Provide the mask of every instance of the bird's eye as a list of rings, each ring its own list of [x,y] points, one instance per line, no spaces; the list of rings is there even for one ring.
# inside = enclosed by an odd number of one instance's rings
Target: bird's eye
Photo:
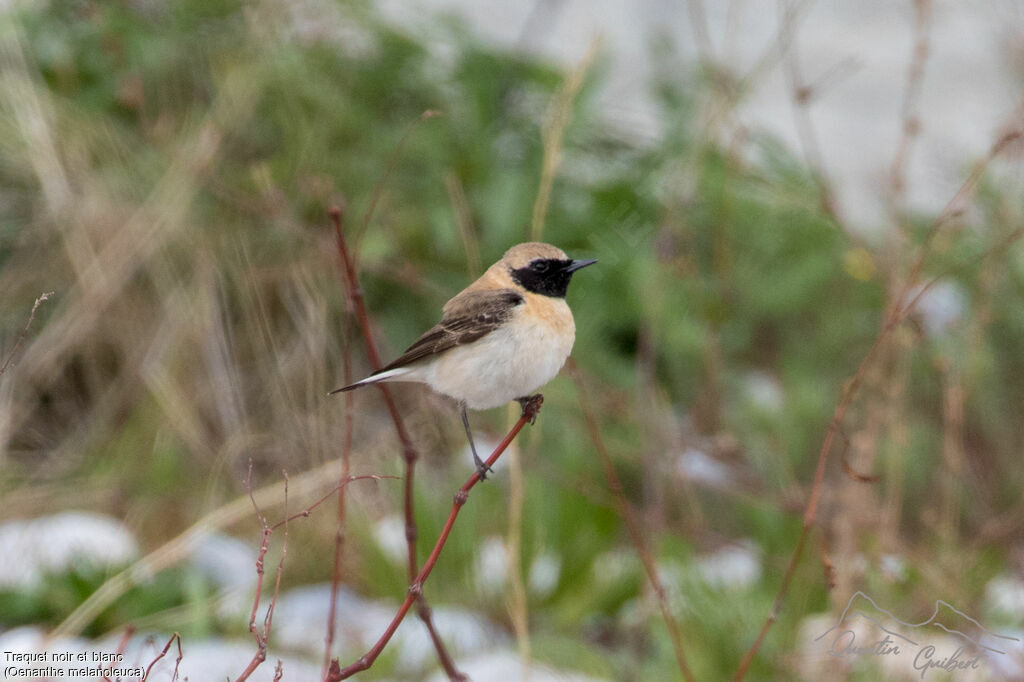
[[[547,271],[549,266],[548,262],[543,260],[539,260],[531,263],[530,268],[535,272],[539,273],[543,273]]]

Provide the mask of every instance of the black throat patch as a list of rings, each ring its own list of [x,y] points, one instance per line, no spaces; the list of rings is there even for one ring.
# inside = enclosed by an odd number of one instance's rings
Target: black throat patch
[[[567,270],[574,261],[567,259],[535,259],[524,267],[510,270],[511,277],[518,284],[530,292],[551,297],[564,298],[573,273]]]

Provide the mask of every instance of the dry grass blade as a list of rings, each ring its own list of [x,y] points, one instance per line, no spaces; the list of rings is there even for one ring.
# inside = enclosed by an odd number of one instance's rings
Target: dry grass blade
[[[239,522],[252,514],[250,495],[245,494],[205,515],[180,534],[119,573],[108,579],[82,603],[51,633],[52,637],[77,635],[85,628],[103,611],[133,587],[151,579],[154,575],[186,558],[201,541],[215,531]],[[340,465],[336,462],[329,462],[292,479],[290,487],[292,496],[303,496],[323,489],[324,482],[339,479]],[[252,493],[252,497],[263,509],[281,503],[279,485],[268,485]],[[335,493],[333,486],[321,502]]]
[[[445,176],[445,184],[456,222],[466,255],[469,275],[475,279],[483,270],[478,238],[473,223],[471,209],[462,184],[455,172],[448,172]]]
[[[330,655],[336,635],[335,628],[338,592],[341,581],[342,562],[344,549],[346,514],[346,503],[345,486],[340,485],[337,495],[337,511],[335,533],[335,543],[331,587],[331,593],[328,611],[323,665],[321,677],[325,677],[328,673],[331,659]],[[345,394],[345,433],[342,445],[341,462],[341,482],[349,477],[354,426],[352,392]],[[351,354],[348,339],[348,325],[343,325],[343,378],[346,386],[352,382]]]
[[[522,535],[523,513],[525,501],[525,478],[523,472],[521,452],[515,448],[511,448],[508,458],[509,481],[508,522],[508,531],[506,545],[506,560],[510,591],[508,608],[515,635],[522,668],[528,671],[532,655],[529,631],[529,612],[527,596],[523,578],[522,545]]]
[[[594,38],[582,60],[568,77],[552,101],[543,131],[543,155],[540,184],[533,209],[530,234],[532,241],[538,241],[542,239],[545,218],[552,191],[555,176],[560,163],[563,138],[565,130],[571,120],[573,105],[602,43],[599,38]]]
[[[27,323],[19,335],[13,347],[0,367],[0,377],[4,374],[13,360],[24,341],[35,316],[36,311],[41,303],[49,299],[55,292],[47,292],[40,295],[35,301],[30,313]]]

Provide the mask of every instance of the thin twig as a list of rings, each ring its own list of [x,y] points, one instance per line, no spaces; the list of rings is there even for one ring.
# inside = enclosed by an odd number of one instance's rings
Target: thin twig
[[[901,210],[906,193],[906,167],[914,141],[919,137],[920,125],[918,110],[925,66],[930,52],[930,34],[932,7],[932,0],[913,0],[915,14],[914,29],[915,38],[912,55],[908,68],[903,100],[901,106],[901,134],[890,172],[892,197],[893,206]]]
[[[284,520],[271,527],[251,493],[252,461],[250,460],[246,484],[255,513],[261,524],[261,543],[256,562],[257,580],[253,604],[249,622],[249,630],[253,635],[257,645],[257,650],[247,666],[235,681],[243,682],[249,678],[253,671],[266,660],[267,649],[272,625],[272,619],[278,597],[284,561],[287,552],[288,524],[290,518],[287,513],[288,483],[287,473],[284,473]],[[274,590],[264,618],[262,632],[256,627],[256,617],[258,612],[264,576],[264,560],[269,548],[269,542],[273,531],[281,525],[285,528],[281,554],[277,568]],[[322,502],[325,498],[314,504]]]
[[[373,480],[378,481],[388,479],[399,480],[399,476],[368,474],[366,475],[347,476],[335,487],[305,509],[290,516],[287,516],[281,521],[272,526],[270,530],[275,530],[296,519],[309,517],[314,509],[343,489],[351,482],[361,480]]]
[[[624,520],[631,539],[643,566],[646,575],[655,593],[661,613],[667,627],[681,674],[689,682],[695,679],[687,661],[678,624],[672,612],[665,589],[658,574],[657,567],[650,548],[646,540],[642,524],[637,518],[635,511],[624,494],[621,483],[609,453],[604,443],[597,420],[589,403],[586,398],[587,393],[582,376],[574,361],[570,358],[567,368],[577,390],[577,396],[591,440],[598,454],[617,511]]]
[[[786,65],[786,70],[791,94],[795,124],[806,163],[810,168],[819,191],[819,200],[822,210],[839,225],[843,224],[838,215],[831,183],[824,162],[816,131],[809,108],[814,92],[813,88],[805,83],[801,70],[796,40],[788,45]],[[780,13],[784,12],[785,2],[780,2]]]
[[[0,367],[0,377],[4,374],[26,338],[29,328],[33,321],[37,309],[42,302],[48,300],[55,292],[46,292],[39,296],[35,301],[30,313],[28,321],[16,340],[15,344]]]
[[[853,375],[844,385],[820,449],[812,487],[805,510],[800,535],[783,577],[771,610],[756,638],[742,660],[733,678],[736,682],[743,679],[771,627],[776,620],[786,597],[809,534],[816,521],[817,508],[821,493],[826,463],[835,438],[859,387],[879,352],[891,334],[913,310],[920,298],[920,293],[905,304],[907,296],[917,283],[937,233],[951,220],[962,213],[988,165],[1013,141],[1021,136],[1021,129],[1013,129],[1003,135],[995,142],[987,155],[977,163],[968,177],[934,221],[907,278],[887,307],[883,324],[878,336]]]
[[[415,521],[414,504],[415,465],[419,455],[406,429],[396,404],[386,384],[380,381],[374,385],[380,390],[402,446],[405,465],[403,510],[404,511],[408,574],[411,582],[418,573],[418,563],[416,553],[416,543],[418,531]],[[328,213],[335,229],[338,248],[351,305],[355,312],[364,340],[370,364],[375,371],[383,366],[373,335],[371,323],[357,275],[355,263],[346,241],[343,226],[343,212],[340,206],[333,206]],[[432,613],[421,594],[418,614],[427,628],[443,668],[451,680],[465,679],[455,666],[433,622]],[[368,213],[365,224],[370,222]],[[427,111],[420,120],[427,117]]]
[[[178,655],[177,656],[173,673],[172,680],[178,680],[178,675],[179,667],[183,657],[183,653],[180,634],[176,632],[171,636],[166,644],[157,656],[148,665],[140,681],[145,682],[148,678],[155,664],[160,660],[165,657],[173,643],[177,642]]]
[[[272,620],[280,588],[284,561],[287,553],[288,533],[288,524],[295,519],[309,517],[314,509],[356,480],[379,480],[396,477],[376,475],[348,476],[343,478],[336,487],[300,512],[288,515],[288,501],[289,479],[287,473],[283,471],[284,481],[284,513],[282,521],[270,525],[252,493],[252,462],[250,461],[246,485],[249,491],[251,504],[261,525],[261,543],[256,562],[257,578],[254,599],[249,622],[249,630],[253,635],[257,644],[257,651],[236,682],[242,682],[248,678],[254,670],[266,660],[267,646],[271,632]],[[256,617],[258,612],[265,570],[264,563],[272,533],[283,526],[284,532],[281,554],[277,567],[275,582],[271,600],[264,618],[262,632],[256,626]]]
[[[425,563],[410,585],[405,599],[387,628],[372,648],[350,665],[343,669],[333,660],[326,682],[334,682],[351,676],[370,667],[384,649],[414,603],[419,599],[425,583],[434,567],[444,547],[458,515],[468,498],[470,492],[480,479],[480,473],[475,471],[460,488],[454,497],[452,509],[438,539]],[[538,394],[527,404],[521,417],[495,449],[485,462],[486,468],[492,467],[497,460],[518,434],[527,422],[535,420],[543,402],[543,397]]]

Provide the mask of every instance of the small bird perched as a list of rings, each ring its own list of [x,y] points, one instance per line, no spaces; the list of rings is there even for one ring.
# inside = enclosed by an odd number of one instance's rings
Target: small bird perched
[[[359,382],[334,390],[332,394],[383,381],[408,381],[424,383],[457,401],[478,472],[484,479],[486,468],[476,451],[469,425],[466,407],[483,411],[516,400],[525,407],[532,393],[557,375],[569,354],[575,339],[575,324],[565,297],[573,272],[598,261],[570,259],[562,250],[546,243],[530,242],[512,247],[480,277],[444,305],[442,320],[417,340],[397,359]]]

